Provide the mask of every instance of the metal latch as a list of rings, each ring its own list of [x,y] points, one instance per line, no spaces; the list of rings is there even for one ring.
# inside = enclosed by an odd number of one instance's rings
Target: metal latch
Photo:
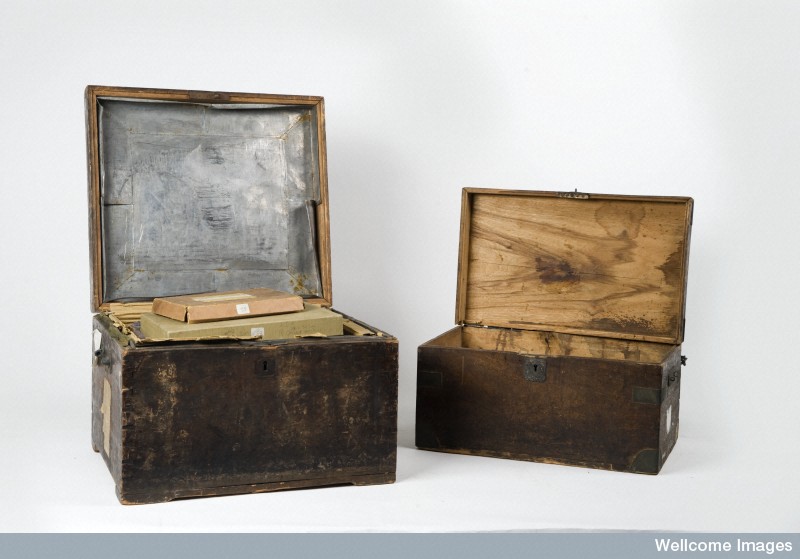
[[[667,381],[667,386],[670,386],[675,383],[680,379],[681,373],[681,366],[685,366],[687,362],[688,358],[682,355],[680,357],[680,365],[675,370],[668,374]]]
[[[557,196],[563,198],[582,199],[589,199],[589,194],[580,192],[576,188],[573,192],[559,192]]]

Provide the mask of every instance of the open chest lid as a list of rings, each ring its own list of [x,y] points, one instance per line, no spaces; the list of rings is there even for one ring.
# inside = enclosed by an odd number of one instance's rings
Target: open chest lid
[[[104,309],[111,302],[149,301],[156,297],[193,293],[268,287],[302,295],[310,302],[329,306],[332,301],[323,97],[123,88],[90,86],[86,90],[87,140],[93,311]]]
[[[463,189],[457,296],[456,323],[463,324],[546,331],[678,344],[683,340],[688,257],[693,201],[684,197],[655,197],[480,189]]]

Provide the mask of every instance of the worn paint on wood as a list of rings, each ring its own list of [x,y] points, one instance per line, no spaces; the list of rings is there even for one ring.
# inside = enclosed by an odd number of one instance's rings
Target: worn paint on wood
[[[463,189],[456,315],[457,326],[418,348],[416,445],[423,449],[653,474],[659,471],[677,441],[681,363],[688,253],[693,205],[691,198],[678,198],[476,189]]]
[[[105,458],[122,503],[143,503],[210,495],[221,495],[329,485],[387,483],[395,480],[397,417],[397,339],[347,316],[350,335],[264,342],[222,340],[182,343],[140,339],[135,324],[142,312],[150,311],[152,298],[177,293],[269,286],[297,292],[310,304],[332,305],[324,102],[320,97],[89,86],[86,90],[87,151],[93,310],[105,312],[95,316],[96,343],[92,376],[92,446]]]
[[[214,343],[134,347],[106,315],[95,316],[95,328],[102,332],[102,346],[93,368],[93,447],[103,455],[116,482],[118,497],[125,504],[167,501],[187,497],[267,491],[290,488],[345,484],[388,483],[394,481],[396,466],[397,402],[397,340],[388,336],[343,336],[316,340],[302,339],[279,342]],[[110,385],[110,401],[104,398],[104,384]]]
[[[546,373],[535,381],[526,372],[530,357],[516,351],[483,349],[467,334],[461,347],[433,340],[419,348],[417,392],[416,445],[424,449],[554,463],[641,473],[658,473],[677,439],[677,406],[680,380],[668,381],[679,366],[679,347],[668,347],[661,361],[649,363],[626,359],[591,358],[555,353],[537,358],[546,363]],[[666,433],[665,418],[668,406],[672,406],[670,434]],[[464,326],[464,330],[483,330]],[[647,398],[636,397],[643,392]]]
[[[483,349],[549,356],[560,356],[589,357],[653,363],[660,363],[671,349],[670,345],[647,342],[549,332],[518,330],[499,328],[466,327],[456,329],[461,335],[459,340],[455,342],[457,346],[476,349]]]

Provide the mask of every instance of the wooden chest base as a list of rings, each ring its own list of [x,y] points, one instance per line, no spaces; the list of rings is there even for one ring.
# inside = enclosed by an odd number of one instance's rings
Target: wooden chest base
[[[125,504],[163,502],[181,498],[246,493],[346,484],[363,485],[394,482],[396,467],[397,406],[397,340],[389,336],[341,336],[325,339],[301,339],[276,342],[234,342],[173,344],[134,347],[105,314],[94,316],[96,350],[93,367],[92,441],[94,449],[103,456],[115,481],[118,499]]]
[[[677,441],[681,363],[680,346],[563,334],[465,326],[458,327],[421,346],[418,355],[416,446],[422,449],[534,461],[649,474],[657,474]]]

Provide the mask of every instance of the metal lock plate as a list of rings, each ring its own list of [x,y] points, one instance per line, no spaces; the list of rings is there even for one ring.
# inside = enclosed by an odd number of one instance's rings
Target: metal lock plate
[[[526,381],[535,382],[546,382],[546,369],[547,367],[545,359],[536,357],[527,358],[524,368],[524,377]]]

